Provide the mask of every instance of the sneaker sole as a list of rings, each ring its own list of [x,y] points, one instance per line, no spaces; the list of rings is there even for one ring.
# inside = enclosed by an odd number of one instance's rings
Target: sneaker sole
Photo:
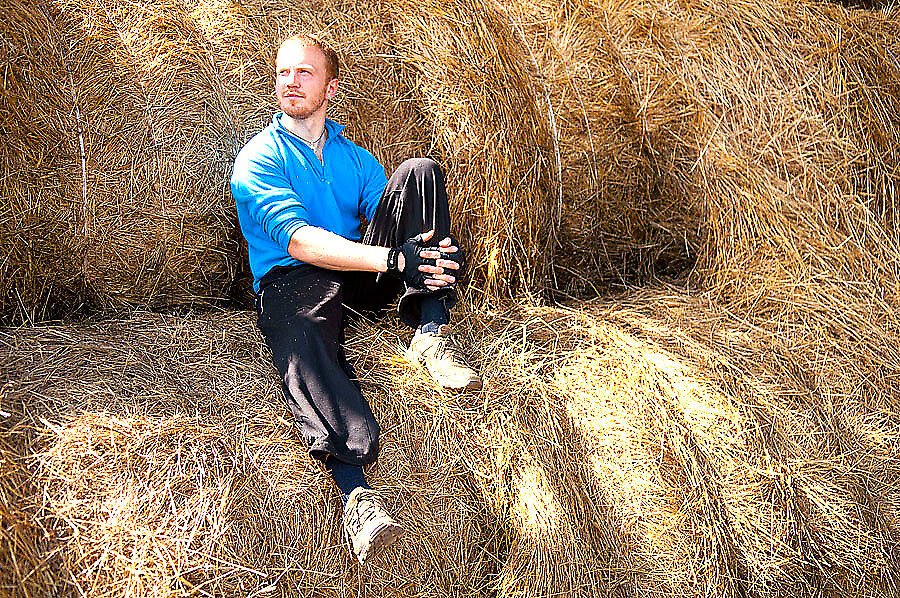
[[[432,376],[432,378],[440,387],[456,390],[480,390],[483,386],[483,382],[480,380],[471,380],[463,385],[448,383]]]
[[[378,557],[399,540],[405,533],[404,528],[395,523],[386,523],[376,529],[372,534],[372,538],[367,549],[361,552],[359,556],[360,563],[364,564]]]
[[[483,381],[480,379],[470,379],[466,384],[462,385],[450,382],[445,379],[435,376],[429,370],[423,357],[416,357],[417,361],[425,370],[431,378],[433,380],[441,387],[456,390],[480,390],[483,386]]]

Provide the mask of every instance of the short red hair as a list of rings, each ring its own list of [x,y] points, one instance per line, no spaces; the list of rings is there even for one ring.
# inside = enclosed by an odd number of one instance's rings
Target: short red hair
[[[283,40],[278,48],[279,50],[285,45],[289,43],[298,43],[307,47],[312,46],[317,48],[322,52],[325,57],[329,75],[331,79],[335,79],[339,78],[339,61],[337,52],[314,35],[307,33],[300,33],[291,36]]]

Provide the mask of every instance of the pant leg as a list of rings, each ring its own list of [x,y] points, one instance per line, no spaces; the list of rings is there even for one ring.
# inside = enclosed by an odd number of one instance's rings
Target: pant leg
[[[427,158],[406,160],[391,176],[380,200],[374,217],[363,237],[363,243],[387,247],[397,246],[420,233],[434,229],[434,244],[450,234],[451,224],[449,206],[443,173],[437,163]],[[421,314],[420,302],[425,295],[432,295],[443,301],[449,311],[457,301],[456,289],[441,289],[435,290],[405,288],[402,283],[386,276],[369,274],[353,277],[358,289],[353,298],[364,311],[378,310],[379,305],[385,304],[402,291],[398,307],[400,319],[409,326],[419,326]]]
[[[349,465],[365,465],[375,461],[378,453],[379,427],[369,405],[361,394],[358,381],[343,351],[342,273],[303,264],[279,273],[260,289],[257,299],[258,325],[272,354],[274,364],[282,377],[284,396],[303,438],[307,441],[311,455],[323,460],[329,455]]]

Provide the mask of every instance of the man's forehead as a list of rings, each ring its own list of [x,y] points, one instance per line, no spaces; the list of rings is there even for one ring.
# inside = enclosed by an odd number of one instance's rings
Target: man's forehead
[[[326,61],[326,58],[320,49],[314,45],[300,41],[291,40],[282,44],[277,53],[276,58],[276,67],[286,64],[296,65],[297,64],[302,64],[306,66],[323,67]]]

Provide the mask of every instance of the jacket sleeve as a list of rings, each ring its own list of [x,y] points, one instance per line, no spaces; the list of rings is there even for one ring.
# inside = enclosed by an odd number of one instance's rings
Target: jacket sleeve
[[[369,222],[373,221],[376,210],[387,183],[385,169],[370,152],[359,147],[359,159],[362,172],[362,190],[360,196],[360,214],[365,216]]]
[[[275,243],[286,251],[293,233],[301,227],[307,225],[309,220],[307,210],[302,200],[292,188],[286,174],[284,165],[272,147],[264,146],[267,151],[254,151],[250,148],[241,151],[236,159],[231,180],[231,190],[236,203],[244,205],[251,220],[265,232]]]

